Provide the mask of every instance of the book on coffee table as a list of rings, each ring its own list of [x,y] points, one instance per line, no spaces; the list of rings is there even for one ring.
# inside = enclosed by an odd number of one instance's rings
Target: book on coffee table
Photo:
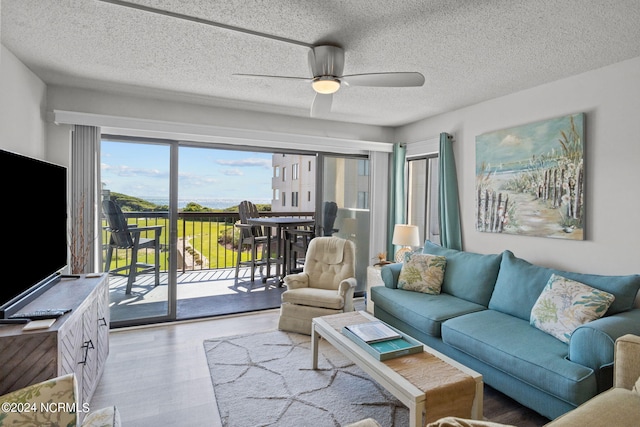
[[[345,328],[368,344],[395,339],[402,338],[402,335],[380,321],[373,321],[364,323],[345,326]]]
[[[382,361],[406,355],[418,353],[423,351],[423,344],[409,336],[379,321],[373,321],[355,325],[344,326],[341,333],[346,336],[363,349],[378,360]],[[373,340],[368,342],[365,339]],[[356,334],[356,331],[360,333],[360,335]]]

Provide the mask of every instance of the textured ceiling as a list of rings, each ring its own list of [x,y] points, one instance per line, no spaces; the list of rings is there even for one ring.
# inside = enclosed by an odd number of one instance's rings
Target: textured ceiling
[[[387,88],[345,87],[335,94],[332,110],[327,119],[379,125],[396,126],[625,60],[640,55],[640,0],[348,0],[225,0],[130,0],[138,4],[313,44],[329,43],[341,45],[345,51],[345,74],[399,71],[419,71],[427,78],[423,88]],[[308,82],[238,78],[234,73],[249,73],[309,77],[306,47],[94,0],[1,0],[1,43],[47,83],[127,92],[213,105],[302,116],[308,116],[314,93]]]

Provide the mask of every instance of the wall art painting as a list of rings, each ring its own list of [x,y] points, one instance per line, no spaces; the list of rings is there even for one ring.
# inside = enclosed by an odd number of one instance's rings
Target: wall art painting
[[[579,113],[483,134],[476,137],[476,198],[475,211],[476,229],[482,232],[500,233],[577,240],[584,240],[584,218],[585,210],[584,187],[585,178],[584,163],[584,136],[585,114]]]

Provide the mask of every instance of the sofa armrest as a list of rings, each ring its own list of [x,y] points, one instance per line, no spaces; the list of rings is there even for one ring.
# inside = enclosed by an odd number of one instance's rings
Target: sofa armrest
[[[401,263],[395,263],[391,264],[384,265],[381,269],[381,277],[386,287],[394,289],[397,288],[398,279],[400,274],[401,269],[403,264]]]
[[[615,349],[614,380],[614,386],[631,390],[634,386],[636,382],[640,377],[640,336],[636,335],[628,334],[617,339]]]
[[[633,309],[622,313],[604,317],[580,326],[573,333],[570,341],[568,359],[574,362],[593,369],[596,374],[599,391],[604,391],[612,386],[612,369],[614,358],[615,341],[620,337],[626,334],[640,335],[640,309]]]

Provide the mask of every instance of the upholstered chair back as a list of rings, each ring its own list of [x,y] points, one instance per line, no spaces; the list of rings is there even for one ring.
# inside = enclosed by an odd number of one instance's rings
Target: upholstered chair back
[[[334,290],[338,289],[340,282],[345,279],[355,277],[355,246],[353,242],[348,240],[337,237],[316,237],[310,241],[303,270],[309,277],[309,287]]]

